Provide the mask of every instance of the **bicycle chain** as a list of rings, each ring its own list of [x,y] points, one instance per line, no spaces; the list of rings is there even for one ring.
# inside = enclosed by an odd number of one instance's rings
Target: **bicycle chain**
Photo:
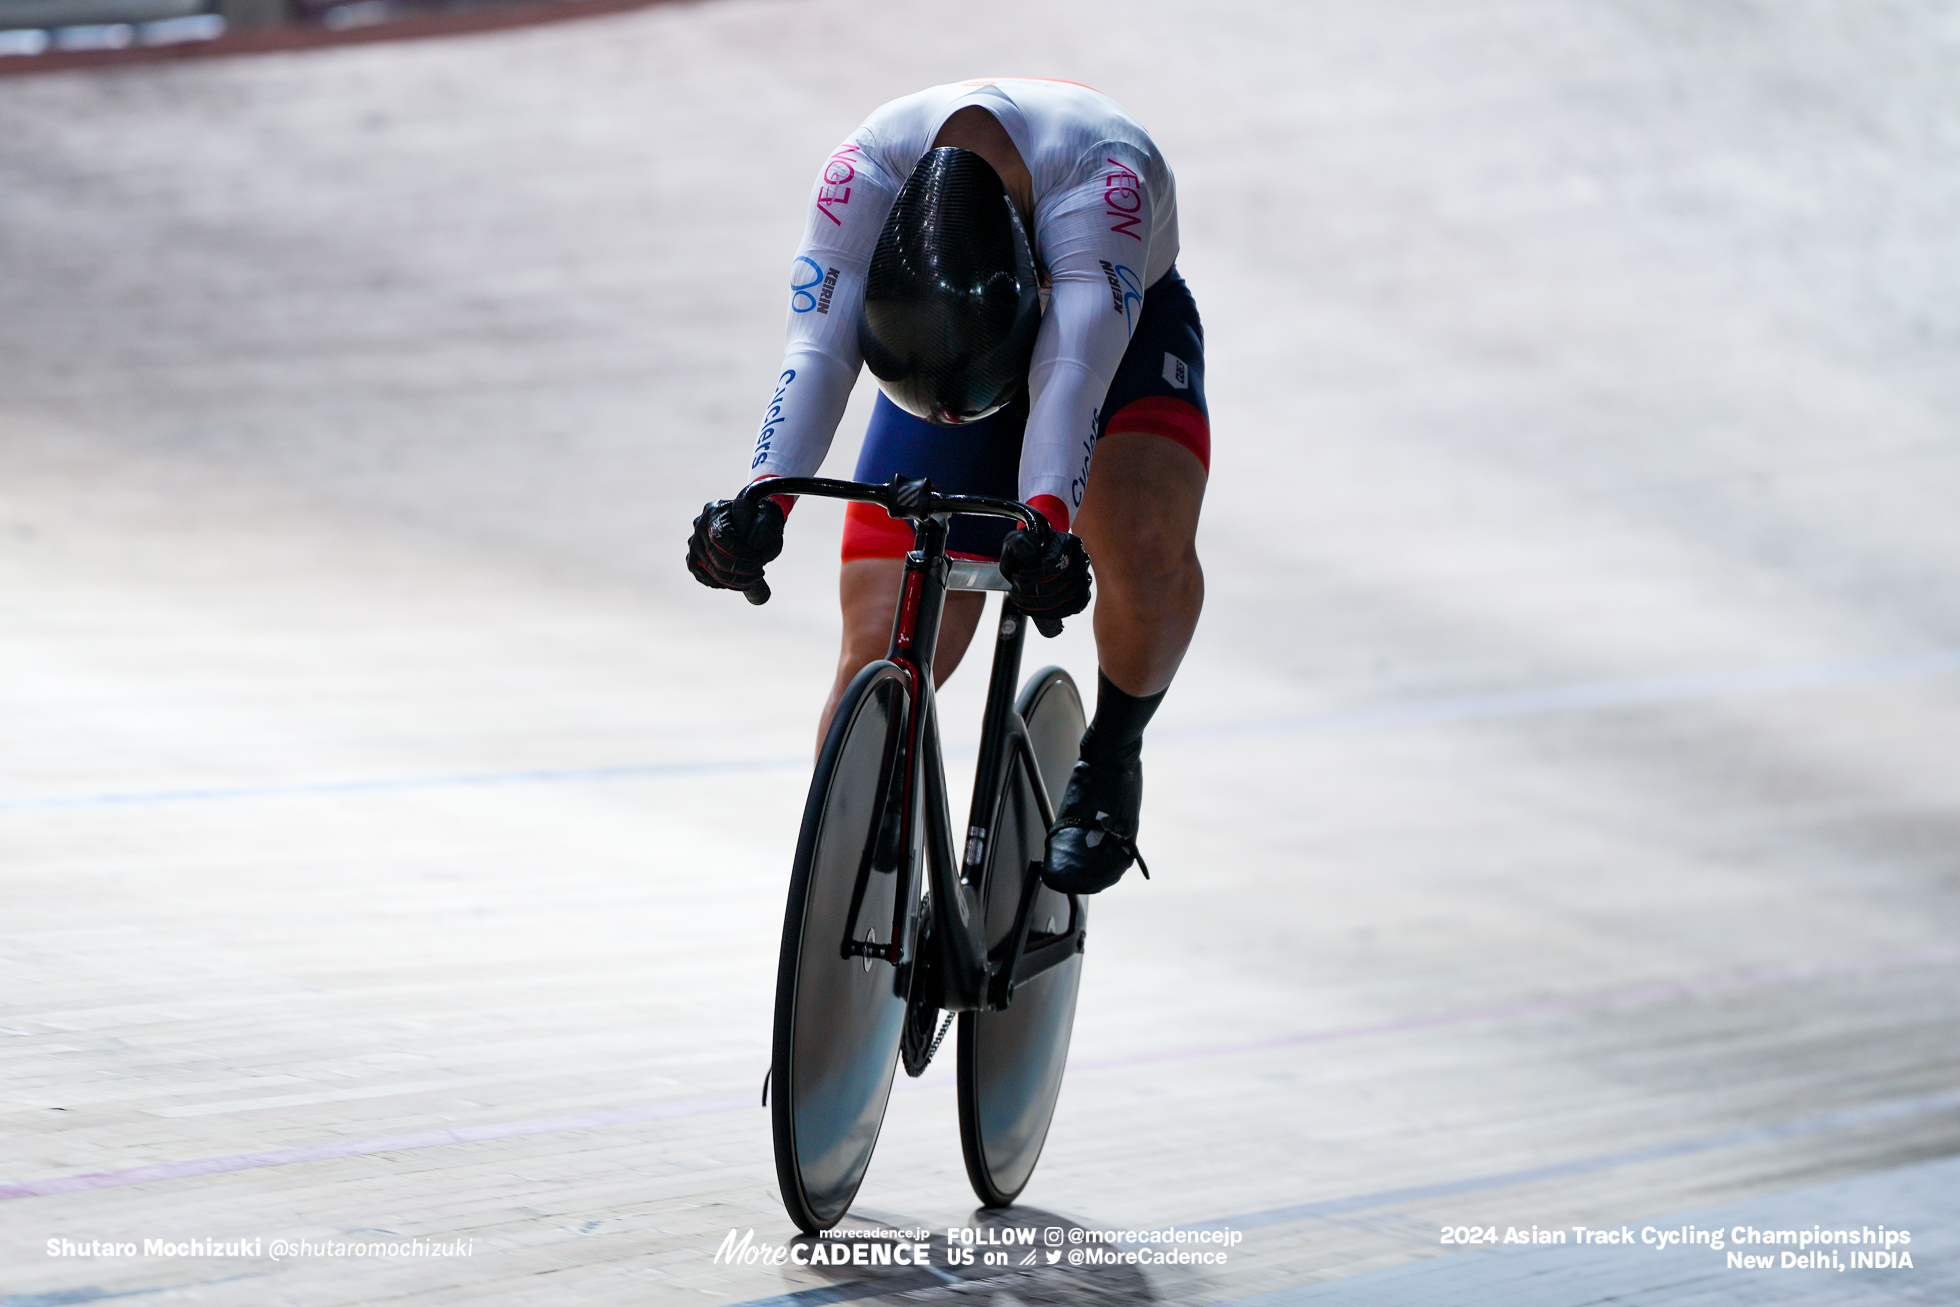
[[[927,1050],[921,1067],[921,1071],[931,1062],[954,1020],[955,1013],[947,1012],[938,1032]]]

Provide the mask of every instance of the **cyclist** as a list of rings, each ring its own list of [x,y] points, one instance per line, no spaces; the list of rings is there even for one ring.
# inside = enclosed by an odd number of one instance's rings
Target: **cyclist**
[[[1148,133],[1108,96],[1071,82],[1003,77],[935,87],[881,106],[825,161],[811,197],[804,239],[791,265],[787,351],[752,452],[750,479],[814,474],[825,456],[862,362],[882,387],[855,472],[860,482],[928,475],[938,491],[1021,498],[1054,525],[1045,548],[999,519],[954,518],[948,546],[953,557],[999,561],[1015,602],[1047,630],[1089,605],[1091,565],[1100,591],[1093,619],[1099,662],[1098,701],[1048,842],[1043,878],[1055,889],[1086,894],[1113,885],[1137,857],[1142,737],[1187,648],[1202,605],[1203,577],[1193,543],[1210,462],[1201,326],[1193,299],[1174,266],[1178,245],[1174,178]],[[849,505],[840,582],[844,640],[823,727],[856,671],[884,655],[911,532],[874,505]],[[703,584],[745,590],[780,551],[789,501],[777,496],[749,515],[727,499],[706,505],[689,542],[688,567]],[[979,621],[982,595],[949,593],[933,675],[942,682],[958,663]]]

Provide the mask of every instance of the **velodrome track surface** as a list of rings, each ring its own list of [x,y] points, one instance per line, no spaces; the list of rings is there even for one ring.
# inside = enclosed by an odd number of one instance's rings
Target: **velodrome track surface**
[[[485,37],[0,81],[0,1258],[0,1304],[913,1302],[1932,1303],[1960,1299],[1960,776],[1960,239],[1960,28],[1944,3],[996,4],[985,22],[871,0],[730,0]],[[783,883],[834,638],[834,509],[804,505],[766,609],[698,589],[678,567],[686,519],[736,483],[780,345],[783,277],[813,167],[870,106],[920,85],[990,72],[1061,76],[1110,90],[1158,134],[1179,177],[1187,273],[1207,318],[1215,438],[1205,626],[1151,736],[1144,845],[1156,874],[1099,902],[1072,1062],[1049,1148],[1020,1209],[976,1213],[960,1163],[948,1064],[897,1094],[858,1214],[936,1231],[934,1273],[714,1266],[730,1228],[784,1242],[760,1087]],[[1440,1227],[1909,1227],[1912,1270],[1741,1272],[1710,1249],[1449,1248]],[[996,1224],[1122,1230],[1226,1224],[1245,1233],[1223,1268],[947,1268],[945,1230]],[[49,1257],[48,1239],[473,1239],[468,1258]],[[949,687],[951,737],[971,741],[977,677]],[[1043,653],[1093,677],[1083,628]],[[847,473],[869,388],[862,385],[830,470]]]

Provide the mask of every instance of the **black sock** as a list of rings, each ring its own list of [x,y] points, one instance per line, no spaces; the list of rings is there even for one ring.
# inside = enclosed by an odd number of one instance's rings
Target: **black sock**
[[[1132,696],[1119,689],[1099,670],[1098,699],[1094,718],[1082,739],[1080,756],[1086,761],[1099,764],[1120,764],[1134,760],[1140,755],[1142,736],[1145,728],[1165,696],[1166,691],[1143,697]]]

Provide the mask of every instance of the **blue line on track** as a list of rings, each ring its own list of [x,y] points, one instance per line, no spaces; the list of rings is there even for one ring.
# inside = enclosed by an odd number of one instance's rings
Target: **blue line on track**
[[[0,799],[0,811],[13,810],[148,805],[481,787],[581,783],[766,771],[810,765],[808,756],[780,757],[482,773],[437,774],[429,776],[97,794]]]
[[[1475,695],[1450,696],[1367,708],[1329,711],[1251,721],[1160,727],[1151,737],[1158,743],[1202,743],[1278,735],[1328,735],[1416,726],[1621,709],[1711,699],[1745,697],[1960,673],[1960,650],[1935,650],[1917,654],[1834,663],[1721,671]],[[545,784],[572,784],[781,770],[808,766],[807,755],[338,781],[208,787],[173,790],[0,798],[0,811],[154,805]],[[972,752],[971,744],[948,747],[949,757]]]

